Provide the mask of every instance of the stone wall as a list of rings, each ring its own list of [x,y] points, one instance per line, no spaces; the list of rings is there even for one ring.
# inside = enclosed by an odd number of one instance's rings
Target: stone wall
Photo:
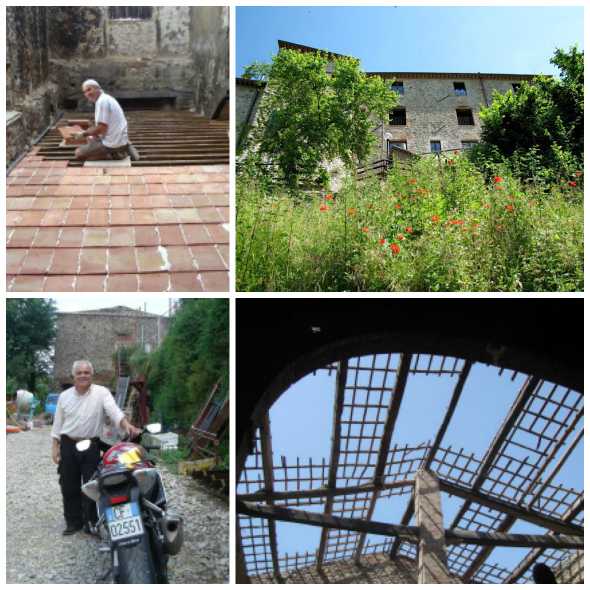
[[[303,568],[285,575],[284,582],[288,584],[417,584],[417,566],[415,561],[404,557],[397,557],[394,561],[390,559],[388,554],[363,555],[358,564],[352,559],[334,561],[325,564],[320,572],[315,566]],[[262,576],[258,579],[252,579],[253,584],[258,581],[264,583],[276,583],[271,576]],[[451,576],[450,583],[461,583],[458,579]]]
[[[13,163],[54,120],[58,111],[60,96],[60,88],[49,80],[49,67],[47,17],[48,9],[44,7],[8,6],[6,10],[6,42],[7,60],[6,81],[7,85],[6,108],[9,113],[7,117],[7,165]]]
[[[450,77],[442,73],[438,79],[435,74],[428,77],[399,76],[399,80],[403,81],[404,95],[399,97],[398,108],[406,107],[406,126],[384,124],[383,140],[407,141],[407,151],[418,154],[430,152],[430,141],[440,141],[442,150],[462,149],[462,141],[478,141],[481,134],[481,122],[478,114],[481,107],[491,103],[494,89],[502,93],[512,89],[512,83],[518,83],[523,79],[517,76],[509,79],[488,77]],[[471,109],[473,116],[474,125],[458,125],[456,109]],[[464,82],[467,94],[463,96],[455,96],[453,82]],[[381,154],[386,157],[386,141],[383,141]]]
[[[265,84],[254,80],[239,78],[236,81],[235,93],[236,91],[235,112],[236,146],[239,150],[247,135],[248,127],[254,123],[255,119],[264,90]]]
[[[191,23],[192,13],[201,9],[187,6],[153,7],[150,19],[118,19],[109,17],[109,7],[55,7],[49,15],[50,60],[52,77],[66,92],[67,97],[73,101],[79,101],[77,108],[86,109],[92,108],[82,96],[80,85],[87,78],[96,79],[106,91],[113,94],[124,93],[131,98],[148,97],[156,91],[165,92],[177,96],[176,108],[194,107],[194,89],[197,83],[191,50]]]
[[[561,562],[555,573],[556,575],[557,582],[563,584],[584,584],[584,551],[580,550],[572,551],[570,557]]]
[[[63,385],[71,383],[71,365],[76,360],[85,358],[91,361],[95,370],[94,382],[111,387],[115,376],[115,365],[113,361],[113,355],[118,348],[144,342],[148,350],[153,351],[165,336],[168,326],[168,318],[146,313],[123,307],[74,313],[59,313],[57,321],[57,334],[55,346],[54,371],[55,381]]]
[[[191,47],[193,66],[195,73],[194,102],[198,113],[210,118],[229,91],[229,8],[222,6],[201,6],[192,8],[191,19]]]

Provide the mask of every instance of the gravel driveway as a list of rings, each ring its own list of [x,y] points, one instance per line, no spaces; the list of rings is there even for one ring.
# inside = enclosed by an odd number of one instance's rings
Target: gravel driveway
[[[50,458],[50,428],[44,428],[7,436],[7,545],[7,583],[100,583],[98,578],[108,570],[109,556],[98,552],[99,540],[82,532],[66,538],[61,534],[65,526],[62,509],[62,502],[56,469]],[[169,563],[170,583],[227,583],[229,579],[229,525],[227,501],[215,496],[210,490],[191,478],[174,475],[160,464],[170,507],[183,516],[185,525],[185,542],[180,554],[171,558]]]

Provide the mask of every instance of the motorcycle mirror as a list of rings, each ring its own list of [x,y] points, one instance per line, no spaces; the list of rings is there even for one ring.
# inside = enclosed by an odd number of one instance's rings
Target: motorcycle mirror
[[[83,452],[86,451],[90,448],[91,444],[91,440],[89,439],[85,439],[76,443],[76,448],[79,452]]]
[[[151,434],[157,434],[161,432],[162,428],[161,424],[159,423],[154,423],[146,426],[146,430]]]

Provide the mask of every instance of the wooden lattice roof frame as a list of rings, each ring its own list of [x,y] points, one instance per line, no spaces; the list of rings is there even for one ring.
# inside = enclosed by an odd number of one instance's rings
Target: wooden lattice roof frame
[[[344,359],[322,369],[336,374],[335,408],[330,461],[317,464],[273,465],[269,419],[266,413],[256,433],[252,466],[243,468],[240,483],[247,490],[238,497],[240,555],[244,556],[249,575],[258,581],[281,580],[284,571],[312,566],[321,568],[325,562],[351,558],[359,559],[363,554],[376,552],[415,558],[415,530],[409,525],[414,509],[412,494],[415,475],[419,468],[434,473],[439,479],[441,491],[463,498],[464,502],[445,537],[449,547],[447,561],[450,572],[465,582],[495,583],[524,581],[532,564],[542,555],[544,561],[555,566],[566,557],[570,548],[580,547],[583,542],[583,492],[556,486],[551,483],[583,436],[583,429],[576,431],[583,417],[583,393],[553,384],[531,374],[521,374],[523,385],[484,457],[480,459],[462,449],[442,448],[441,444],[470,373],[474,362],[457,358],[407,353],[389,354],[385,371],[375,366],[376,355]],[[419,372],[429,375],[446,374],[457,378],[449,406],[431,444],[414,447],[389,447],[408,377]],[[377,410],[380,433],[369,436],[369,459],[362,463],[349,452],[351,418],[345,418],[346,399],[355,401],[358,387],[350,384],[349,375],[362,369],[371,371],[372,389],[380,395]],[[319,547],[315,552],[282,557],[278,555],[275,523],[277,519],[323,526]],[[518,519],[544,527],[550,535],[528,540],[533,549],[513,572],[486,561],[495,546],[525,546],[525,539],[506,533]],[[377,498],[405,494],[410,496],[405,513],[399,525],[371,522]],[[510,456],[510,445],[522,446],[524,435],[536,438],[536,447],[526,446],[531,455],[523,461]],[[388,538],[380,545],[365,544],[366,534],[379,530]],[[372,474],[369,478],[338,477],[343,467]],[[325,502],[323,515],[302,511],[298,507]],[[296,473],[297,492],[287,491],[292,470]],[[386,371],[395,373],[395,386],[386,386]],[[360,431],[371,425],[364,419]],[[372,357],[372,366],[362,366]],[[511,376],[514,380],[519,373],[515,370]]]

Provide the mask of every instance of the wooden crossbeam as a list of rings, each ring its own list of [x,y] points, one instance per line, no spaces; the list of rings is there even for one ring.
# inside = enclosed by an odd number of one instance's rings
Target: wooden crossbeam
[[[498,499],[478,490],[469,489],[442,478],[438,478],[441,491],[471,501],[530,523],[562,534],[579,535],[584,533],[584,527],[551,517],[537,511],[512,503]],[[365,492],[377,492],[383,489],[392,489],[413,485],[413,480],[403,480],[380,486],[373,484],[334,489],[318,488],[313,490],[282,492],[275,492],[269,495],[262,491],[251,494],[243,494],[236,497],[242,501],[266,501],[269,497],[275,500],[283,500],[308,498],[331,497],[341,495]],[[406,527],[406,522],[401,524]]]
[[[318,498],[328,498],[352,494],[369,493],[381,490],[386,490],[414,486],[414,479],[405,479],[389,483],[383,484],[377,486],[373,483],[363,484],[357,486],[353,486],[334,488],[324,487],[307,490],[295,490],[284,492],[279,492],[275,491],[269,494],[263,490],[255,492],[243,494],[239,494],[237,498],[244,501],[264,501],[268,498],[277,501]]]
[[[548,529],[558,533],[574,535],[583,534],[585,528],[543,514],[537,511],[532,510],[490,496],[477,490],[465,488],[456,484],[439,478],[440,490],[462,498],[469,502],[474,502],[491,509]]]
[[[411,526],[394,525],[380,522],[348,518],[274,506],[253,504],[237,501],[237,512],[256,518],[263,518],[339,530],[355,531],[367,534],[374,534],[389,537],[400,536],[405,540],[414,544],[418,543],[419,537],[419,527]],[[583,548],[584,541],[583,536],[527,535],[472,531],[456,528],[445,531],[445,543],[450,544],[466,544],[473,545],[513,547],[568,548],[575,549]]]

